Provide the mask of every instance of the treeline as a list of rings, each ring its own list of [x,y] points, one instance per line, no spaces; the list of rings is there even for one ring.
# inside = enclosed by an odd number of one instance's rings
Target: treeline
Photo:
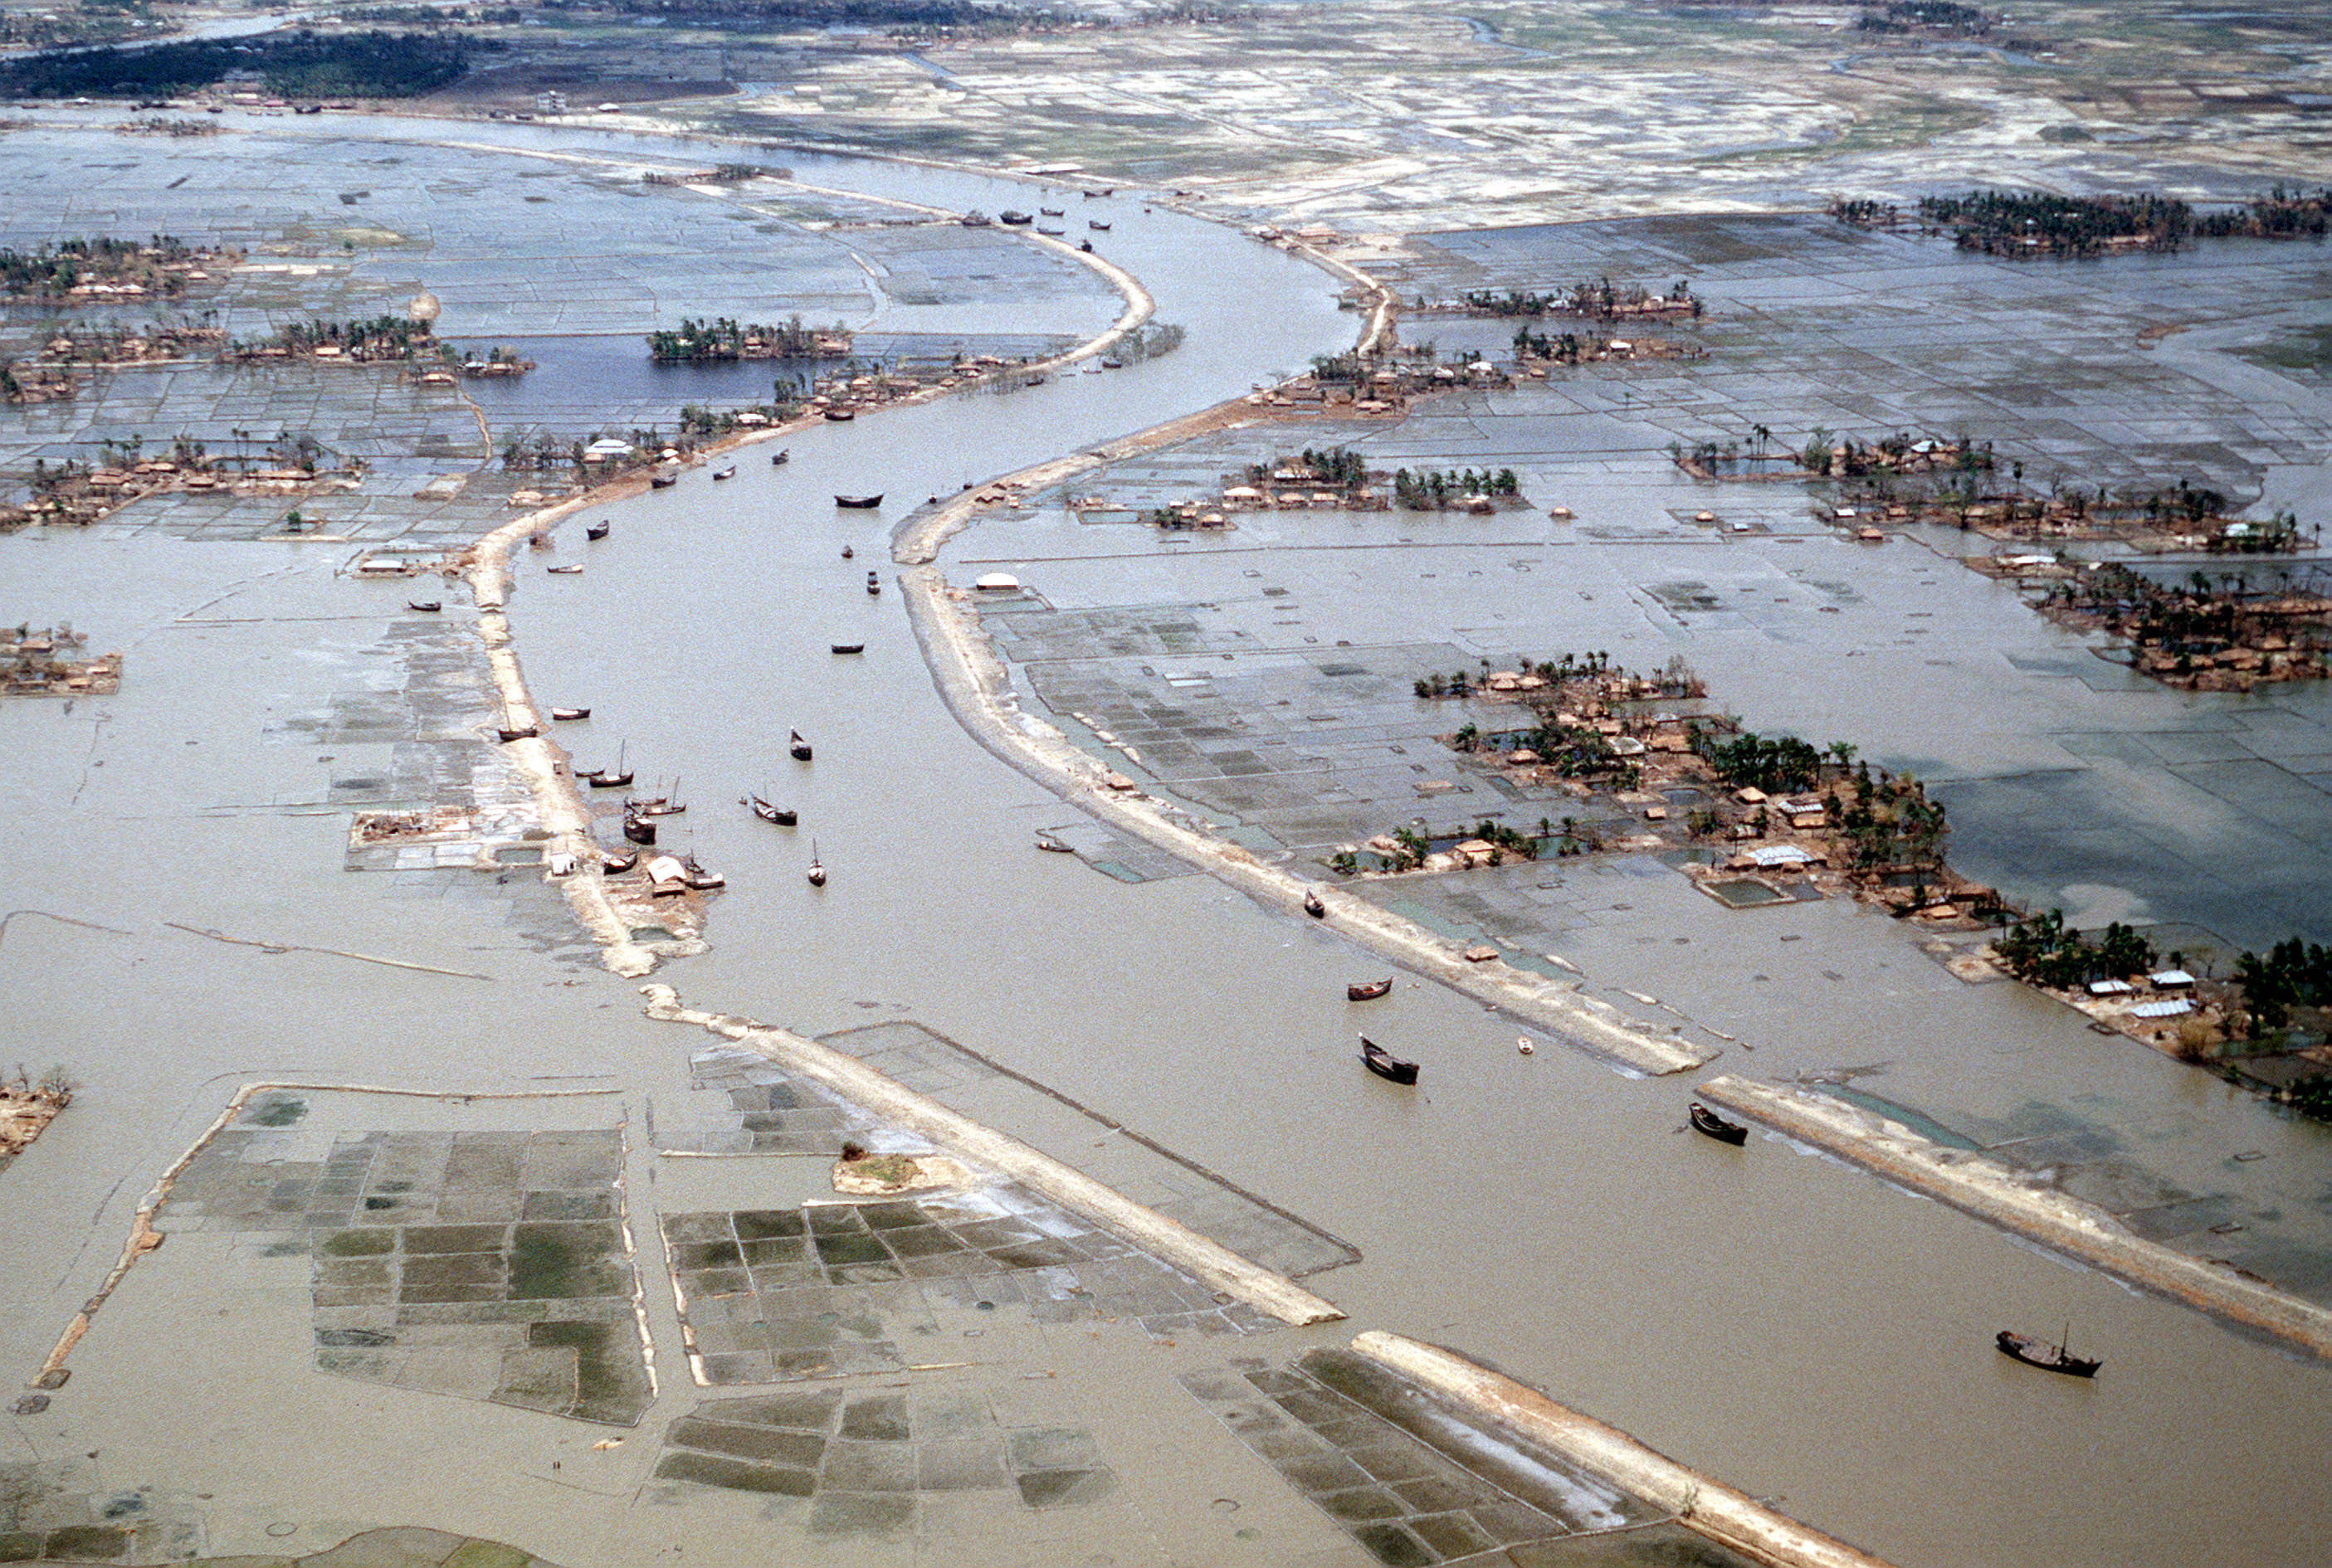
[[[1519,495],[1519,479],[1510,468],[1494,470],[1424,470],[1414,472],[1404,468],[1393,474],[1393,498],[1397,505],[1414,510],[1436,509],[1452,501],[1474,498],[1512,498]]]
[[[502,48],[494,40],[469,40],[454,34],[364,33],[324,34],[303,29],[281,34],[258,35],[239,42],[183,41],[139,49],[105,48],[0,62],[0,95],[34,98],[141,96],[191,92],[215,85],[234,71],[256,71],[271,92],[288,97],[411,98],[441,89],[465,74],[472,52]]]
[[[671,17],[712,26],[770,25],[820,29],[837,26],[879,28],[1019,30],[1085,20],[1083,14],[1067,7],[1027,9],[980,4],[974,0],[539,0],[537,9],[545,13],[568,11]]]
[[[1689,294],[1688,280],[1679,280],[1668,296],[1654,296],[1639,286],[1617,287],[1607,276],[1575,282],[1561,292],[1542,293],[1521,290],[1469,291],[1461,297],[1468,310],[1495,317],[1534,318],[1552,313],[1605,318],[1626,314],[1672,311],[1700,317],[1703,304]]]
[[[1904,33],[1922,29],[1980,36],[1991,30],[1992,18],[1976,7],[1954,3],[1950,0],[1892,0],[1883,10],[1861,12],[1854,24],[1858,30],[1868,33]]]
[[[42,244],[30,252],[0,246],[0,292],[11,296],[62,294],[86,282],[131,280],[177,293],[184,289],[184,280],[166,274],[155,275],[158,268],[170,263],[198,261],[206,256],[172,236],[156,233],[144,242],[109,237],[76,238]]]
[[[797,315],[782,325],[741,322],[731,318],[685,318],[677,329],[654,331],[645,336],[651,359],[658,363],[701,363],[757,358],[842,357],[847,351],[849,330],[839,323],[827,328],[811,328]]]
[[[2327,233],[2327,220],[2332,220],[2332,188],[2320,188],[2311,193],[2297,187],[2288,191],[2279,184],[2270,193],[2239,207],[2205,214],[2196,220],[2195,233],[2203,236],[2277,238],[2322,237]]]
[[[2099,978],[2120,978],[2150,972],[2157,961],[2155,947],[2134,929],[2117,922],[2109,924],[2095,944],[2067,926],[2060,909],[2019,918],[1993,945],[2012,974],[2036,984],[2059,989],[2076,989]]]

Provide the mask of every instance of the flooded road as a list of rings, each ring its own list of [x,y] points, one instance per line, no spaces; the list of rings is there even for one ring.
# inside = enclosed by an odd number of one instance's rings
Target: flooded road
[[[591,513],[615,525],[588,553],[570,523],[552,560],[588,566],[569,577],[521,553],[510,621],[536,699],[593,709],[557,736],[581,766],[626,762],[687,798],[664,840],[726,873],[703,954],[660,973],[690,1003],[820,1033],[910,1019],[1102,1113],[1357,1246],[1363,1260],[1309,1280],[1353,1320],[1254,1344],[1330,1344],[1371,1326],[1452,1345],[1899,1564],[2289,1564],[2332,1530],[2315,1459],[2332,1440],[2332,1375],[1773,1138],[1724,1150],[1683,1130],[1684,1081],[1631,1079],[1549,1041],[1522,1057],[1512,1021],[1406,977],[1363,1017],[1342,989],[1383,966],[1320,927],[1273,916],[1195,873],[1125,884],[1030,845],[1077,814],[968,737],[935,695],[891,578],[887,535],[916,502],[1238,394],[1351,341],[1325,275],[1248,240],[1117,199],[1109,246],[1189,336],[1163,360],[799,432],[781,470],[748,447],[730,484],[705,476]],[[336,1110],[315,1096],[314,1127],[625,1127],[632,1201],[644,1212],[712,1178],[647,1153],[647,1127],[687,1105],[695,1031],[647,1022],[533,872],[350,874],[337,784],[406,736],[490,723],[485,702],[407,713],[394,699],[416,667],[460,660],[466,610],[416,631],[401,585],[341,580],[345,546],[181,541],[148,535],[0,540],[17,613],[110,623],[130,659],[119,698],[0,709],[12,803],[32,845],[7,877],[13,916],[0,940],[10,1060],[70,1059],[88,1088],[0,1186],[5,1229],[40,1269],[8,1269],[0,1351],[29,1369],[104,1270],[137,1198],[242,1084],[261,1078],[474,1092],[607,1088],[610,1105]],[[670,1544],[731,1558],[753,1516],[726,1496],[635,1506],[639,1471],[522,1411],[314,1375],[306,1261],[195,1229],[141,1268],[100,1316],[36,1450],[104,1454],[115,1484],[215,1497],[214,1517],[312,1549],[345,1525],[440,1519],[571,1564],[638,1562]],[[2011,986],[1964,987],[1917,955],[1892,924],[1836,903],[1734,914],[1660,868],[1622,863],[1572,873],[1596,910],[1562,949],[1602,985],[1630,987],[1743,1038],[1719,1069],[1766,1076],[1890,1060],[1916,1091],[2005,1119],[2031,1094],[2109,1097],[2144,1126],[2241,1125],[2299,1197],[2321,1182],[2326,1139]],[[1145,1379],[1168,1352],[1110,1341],[1062,1364],[1123,1407],[1101,1432],[1143,1516],[1074,1534],[1128,1561],[1334,1561],[1237,1467],[1181,1450]],[[977,526],[942,557],[957,582],[994,558],[1092,557],[1048,573],[1059,597],[1180,611],[1232,586],[1153,546],[1091,545]],[[1385,573],[1319,595],[1328,641],[1448,634]],[[1032,1555],[1011,1525],[974,1515],[956,1536],[833,1546],[837,1560],[1009,1563]],[[797,160],[802,177],[993,209],[1026,188],[919,170]],[[2096,1383],[2048,1379],[1993,1352],[1995,1328],[2055,1333],[2069,1320],[2076,1348],[2107,1359]],[[1908,747],[1921,722],[1868,689],[1782,717]],[[690,1403],[671,1303],[649,1292],[664,1422]],[[1360,1026],[1425,1063],[1414,1094],[1361,1072],[1351,1042]],[[1032,1121],[1019,1130],[1072,1164],[1107,1158],[1107,1131]],[[1792,683],[1744,660],[1716,682],[1728,701],[1781,708]],[[1209,1486],[1269,1522],[1260,1545],[1209,1528]],[[732,803],[752,790],[801,813],[798,830],[771,828]],[[330,950],[282,953],[211,941],[177,927]],[[1459,571],[1483,549],[1455,529],[1432,552]],[[878,492],[880,515],[836,509],[834,494]],[[832,879],[817,892],[802,879],[812,843]],[[813,763],[785,756],[789,727],[815,741]],[[1592,637],[1543,603],[1536,625]]]

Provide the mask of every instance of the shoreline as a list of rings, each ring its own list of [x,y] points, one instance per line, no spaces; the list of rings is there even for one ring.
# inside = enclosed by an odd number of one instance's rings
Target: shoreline
[[[2260,1280],[2132,1234],[2106,1211],[2033,1181],[1986,1157],[1939,1145],[1897,1122],[1801,1088],[1775,1087],[1726,1075],[1699,1086],[1699,1098],[1756,1121],[1783,1136],[1838,1156],[1868,1172],[2136,1287],[2267,1335],[2320,1360],[2332,1361],[2332,1312]]]

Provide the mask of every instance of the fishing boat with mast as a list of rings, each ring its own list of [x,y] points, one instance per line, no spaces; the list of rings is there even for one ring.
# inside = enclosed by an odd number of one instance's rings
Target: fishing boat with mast
[[[807,879],[809,884],[816,888],[824,888],[827,879],[827,874],[819,858],[814,839],[812,859],[807,873]]]
[[[635,773],[624,765],[628,743],[619,743],[619,755],[617,764],[614,768],[578,773],[576,776],[596,789],[628,787],[634,781]]]
[[[2101,1365],[2101,1360],[2072,1356],[2069,1351],[2069,1326],[2068,1322],[2064,1337],[2053,1345],[2012,1330],[2002,1329],[1996,1335],[1997,1349],[2028,1365],[2065,1375],[2085,1378],[2092,1378]]]

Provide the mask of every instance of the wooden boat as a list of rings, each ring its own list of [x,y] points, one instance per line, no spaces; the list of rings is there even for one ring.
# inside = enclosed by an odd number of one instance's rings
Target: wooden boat
[[[590,708],[561,708],[554,707],[549,710],[550,717],[555,721],[571,721],[588,719],[591,712]]]
[[[826,409],[823,413],[824,417],[830,422],[846,423],[854,421],[855,416],[855,411],[849,408],[837,406]]]
[[[788,752],[790,756],[797,761],[810,761],[814,753],[811,746],[797,729],[789,732]]]
[[[530,726],[519,728],[500,727],[497,731],[500,740],[505,744],[537,736],[540,732],[537,727]]]
[[[770,460],[772,466],[784,466],[789,460],[789,449],[781,449],[771,456]]]
[[[1094,248],[1090,239],[1080,240],[1079,249],[1082,253],[1093,253]]]
[[[657,827],[655,822],[626,814],[622,828],[626,841],[645,846],[653,845],[656,842]]]
[[[611,522],[604,521],[598,524],[587,526],[586,536],[588,540],[596,541],[602,540],[608,537],[611,530]]]
[[[999,213],[999,221],[1006,226],[1027,226],[1033,223],[1033,216],[1024,212],[1007,210]]]
[[[669,488],[677,483],[678,474],[651,475],[649,482],[652,489],[661,489]]]
[[[711,475],[711,479],[715,481],[722,481],[733,478],[737,471],[737,467],[733,464],[726,468],[713,471]]]
[[[1389,994],[1394,984],[1394,977],[1387,977],[1381,980],[1367,983],[1347,983],[1347,998],[1351,1003],[1379,999]]]
[[[834,655],[853,655],[863,654],[865,648],[865,643],[832,643],[830,647],[830,653]]]
[[[682,857],[685,884],[688,889],[698,891],[713,890],[725,887],[725,876],[702,866],[692,853]]]
[[[1063,217],[1066,209],[1045,207],[1040,205],[1039,214],[1044,216],[1050,217]]]
[[[1082,195],[1088,199],[1113,195],[1114,187],[1104,187],[1098,190],[1087,189],[1082,191]]]
[[[619,745],[619,758],[615,767],[578,773],[577,776],[596,789],[626,787],[634,781],[634,772],[624,765],[627,746]]]
[[[867,594],[871,596],[879,596],[882,590],[878,571],[871,570],[867,574],[865,586]]]
[[[1074,847],[1052,834],[1040,832],[1036,836],[1036,845],[1039,850],[1056,853],[1075,854]]]
[[[1414,1085],[1418,1079],[1419,1069],[1418,1064],[1397,1058],[1377,1045],[1363,1035],[1360,1037],[1362,1058],[1369,1070],[1396,1084]]]
[[[849,495],[836,494],[834,499],[837,508],[858,509],[874,509],[879,508],[884,498],[881,492],[870,495]]]
[[[854,558],[855,551],[852,546],[846,544],[841,549],[841,558],[847,560]]]
[[[580,564],[571,564],[549,566],[546,570],[550,575],[581,575],[584,569]]]
[[[1728,1121],[1698,1101],[1692,1101],[1688,1107],[1688,1117],[1695,1129],[1714,1139],[1735,1145],[1744,1145],[1749,1130],[1745,1126]]]
[[[618,875],[630,871],[637,863],[638,856],[636,851],[620,855],[601,851],[602,870],[605,874]]]
[[[1109,232],[1111,228],[1111,223],[1095,220],[1089,220],[1088,229],[1096,232]]]
[[[2092,1377],[2101,1365],[2101,1359],[2072,1357],[2062,1341],[2053,1345],[2012,1330],[2002,1329],[1996,1335],[1996,1345],[2003,1353],[2027,1364],[2061,1374],[2086,1378]]]
[[[625,807],[631,814],[643,818],[684,814],[689,807],[684,803],[661,799],[647,801],[627,801]]]
[[[798,813],[795,809],[779,807],[756,794],[748,797],[748,803],[754,815],[761,820],[781,826],[795,826],[798,822]]]
[[[1316,891],[1307,891],[1303,901],[1303,910],[1310,917],[1316,919],[1324,917],[1326,911],[1325,906]]]
[[[427,613],[434,613],[441,612],[443,607],[442,601],[408,601],[408,610]]]
[[[1113,370],[1123,368],[1124,363],[1123,359],[1113,356],[1104,356],[1099,361],[1101,367],[1105,370]]]
[[[815,840],[813,845],[813,857],[807,873],[807,879],[811,886],[818,888],[825,886],[827,879],[826,870],[818,858]]]

